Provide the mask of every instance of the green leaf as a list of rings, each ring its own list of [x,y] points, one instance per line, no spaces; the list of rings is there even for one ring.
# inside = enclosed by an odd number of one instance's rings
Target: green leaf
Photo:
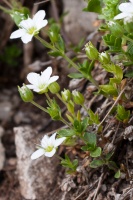
[[[74,79],[79,79],[84,78],[84,75],[80,73],[71,73],[67,76]]]
[[[81,122],[75,119],[74,121],[74,125],[73,123],[74,127],[75,131],[76,129],[76,132],[81,133],[82,129],[81,124]]]
[[[107,165],[108,165],[109,169],[116,171],[118,168],[118,167],[114,161],[109,161]]]
[[[120,170],[119,170],[115,173],[114,177],[118,179],[119,177],[120,179],[121,174]]]
[[[66,154],[64,160],[62,157],[61,162],[61,163],[64,167],[69,168],[69,171],[70,173],[75,172],[78,165],[78,160],[76,159],[72,161],[70,159]]]
[[[78,121],[77,119],[74,120],[74,124],[73,124],[76,132],[79,133],[81,133],[85,131],[88,125],[88,119],[86,116],[82,121]]]
[[[106,161],[110,161],[109,160],[112,156],[114,152],[108,152],[110,153],[106,154],[106,158],[105,156]]]
[[[55,57],[62,56],[62,53],[59,51],[51,51],[47,53],[50,54],[48,55]]]
[[[122,106],[118,104],[117,107],[117,114],[116,118],[121,121],[124,121],[129,119],[130,115],[130,110],[124,110],[126,109]]]
[[[101,0],[88,0],[88,6],[87,7],[83,9],[83,11],[92,12],[99,13],[100,14],[102,10],[101,4]]]
[[[94,64],[89,63],[88,60],[84,60],[84,62],[83,63],[79,65],[79,69],[80,71],[83,75],[83,76],[87,78],[89,76],[91,76],[91,72],[94,66]]]
[[[100,156],[102,151],[100,147],[97,147],[95,150],[90,152],[90,156],[93,157],[99,157]]]
[[[118,96],[118,93],[116,88],[112,85],[101,85],[99,86],[101,90],[105,93],[109,95]]]
[[[105,163],[105,161],[103,160],[93,160],[90,164],[91,169],[92,168],[95,168],[103,166]]]
[[[109,84],[112,85],[116,84],[120,84],[121,83],[121,79],[115,78],[110,78]]]
[[[122,39],[119,37],[113,36],[115,35],[108,34],[104,36],[103,35],[103,39],[106,45],[109,46],[110,50],[111,51],[118,52],[122,51],[121,50]]]
[[[88,126],[88,117],[86,117],[81,121],[82,131],[85,131]]]
[[[59,34],[60,32],[60,28],[58,24],[55,23],[51,25],[49,30],[48,33],[49,36],[52,43],[54,43],[58,41]]]
[[[88,111],[90,119],[89,118],[89,123],[92,124],[92,123],[99,124],[100,123],[98,114],[95,114],[90,108]]]
[[[89,133],[87,131],[84,135],[84,139],[85,143],[90,145],[91,146],[95,148],[96,146],[96,134],[92,133]]]
[[[89,151],[88,146],[87,144],[86,146],[82,146],[81,149],[84,151]]]
[[[102,19],[105,19],[105,21],[112,21],[115,16],[119,13],[118,8],[119,0],[111,0],[113,1],[107,0],[103,0],[104,6],[102,6]]]
[[[114,36],[118,35],[120,37],[121,35],[121,38],[124,33],[123,25],[122,27],[119,23],[115,22],[112,22],[111,25],[109,23],[109,27],[111,32]]]
[[[65,49],[65,45],[63,40],[60,34],[58,37],[58,39],[55,44],[55,45],[59,50],[60,51],[62,52],[60,53],[64,53]]]
[[[112,64],[109,64],[101,66],[108,72],[113,73],[115,77],[119,80],[121,80],[123,77],[123,72],[120,66]]]
[[[30,14],[30,10],[29,9],[25,7],[21,7],[21,9],[13,9],[11,16],[13,19],[16,25],[19,26],[19,25],[22,20],[26,20]]]
[[[58,133],[59,137],[73,137],[71,136],[75,135],[75,131],[72,129],[61,129],[63,130],[59,130]]]
[[[78,164],[78,159],[74,159],[76,160],[73,160],[73,164],[74,168],[77,168]]]

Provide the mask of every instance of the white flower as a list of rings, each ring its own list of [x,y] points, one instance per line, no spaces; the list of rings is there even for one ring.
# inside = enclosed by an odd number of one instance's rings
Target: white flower
[[[123,13],[121,13],[114,17],[114,20],[120,19],[124,19],[124,23],[127,23],[133,21],[133,0],[130,0],[130,2],[125,3],[121,3],[119,6],[119,10]]]
[[[39,94],[47,92],[48,86],[52,83],[56,81],[59,77],[60,76],[54,76],[50,77],[52,73],[52,69],[53,68],[49,67],[47,69],[42,72],[41,71],[41,75],[36,73],[32,72],[27,75],[27,77],[28,81],[32,84],[26,85],[29,89],[31,89],[36,92],[41,93]]]
[[[61,138],[55,139],[56,135],[56,133],[55,133],[50,137],[46,135],[42,138],[41,143],[41,144],[38,150],[34,152],[31,156],[31,159],[36,159],[43,155],[47,157],[52,157],[56,152],[57,147],[67,138],[63,137]]]
[[[44,20],[45,15],[45,11],[43,10],[38,11],[34,16],[33,19],[29,18],[20,22],[19,26],[20,28],[16,31],[11,34],[10,39],[21,38],[21,40],[24,42],[22,43],[27,43],[31,41],[33,36],[37,34],[38,34],[39,30],[47,25],[48,21],[46,20]]]

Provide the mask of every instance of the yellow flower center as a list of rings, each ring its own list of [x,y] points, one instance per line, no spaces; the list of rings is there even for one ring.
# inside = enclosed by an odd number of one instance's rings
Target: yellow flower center
[[[51,152],[53,150],[53,146],[49,146],[44,150],[47,152]]]
[[[36,28],[34,27],[32,27],[28,29],[28,34],[33,35],[35,34],[36,30]]]

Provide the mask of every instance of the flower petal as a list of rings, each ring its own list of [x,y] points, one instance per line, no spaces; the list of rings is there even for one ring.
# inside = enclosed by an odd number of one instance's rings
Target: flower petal
[[[25,85],[30,89],[36,89],[35,85],[34,85],[28,84],[30,85]]]
[[[124,17],[128,17],[128,14],[126,13],[121,13],[117,15],[114,17],[114,20],[121,19],[126,18]]]
[[[47,67],[47,69],[46,69],[41,73],[41,77],[44,81],[45,80],[46,83],[47,81],[47,79],[48,81],[52,73],[52,67]]]
[[[45,18],[45,14],[46,15],[44,10],[41,10],[39,11],[34,15],[33,20],[35,24],[41,23],[39,22],[41,21]]]
[[[44,150],[40,148],[41,149],[39,149],[32,154],[31,157],[32,161],[34,159],[36,159],[45,154],[45,151]]]
[[[51,157],[56,153],[56,149],[54,148],[51,150],[53,151],[47,152],[46,151],[44,155],[47,157]]]
[[[48,21],[47,20],[43,20],[41,21],[35,25],[37,29],[38,30],[39,30],[44,27],[48,24]]]
[[[50,146],[54,146],[55,145],[55,141],[56,133],[54,133],[49,139],[49,144]]]
[[[27,19],[20,22],[19,26],[28,31],[28,29],[31,29],[29,28],[34,27],[34,24],[32,19],[30,18]]]
[[[63,143],[66,138],[67,137],[61,137],[63,138],[59,138],[55,140],[55,145],[54,146],[56,147],[60,145],[62,143]]]
[[[49,143],[48,142],[49,140],[49,136],[45,135],[42,139],[41,141],[41,145],[43,148],[47,148]]]
[[[127,12],[127,14],[130,8],[131,6],[132,8],[132,4],[130,3],[121,3],[119,6],[119,10],[123,12]]]
[[[129,0],[130,1],[133,5],[133,0]]]
[[[40,77],[40,75],[36,73],[32,72],[27,75],[27,80],[32,84],[36,86],[38,86]]]
[[[59,77],[60,76],[53,76],[49,79],[48,84],[48,85],[56,81]]]
[[[21,40],[24,41],[22,42],[26,44],[31,41],[33,36],[27,33],[25,34],[21,37]]]
[[[15,31],[11,34],[10,39],[13,39],[22,37],[26,32],[24,29],[19,29]]]

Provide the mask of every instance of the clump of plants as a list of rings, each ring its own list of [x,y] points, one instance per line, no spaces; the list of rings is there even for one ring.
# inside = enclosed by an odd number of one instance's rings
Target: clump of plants
[[[44,10],[39,10],[31,19],[29,10],[23,7],[19,8],[14,7],[10,10],[3,10],[10,14],[18,27],[18,29],[11,34],[10,39],[20,38],[23,43],[28,43],[34,38],[36,39],[49,50],[48,54],[53,57],[57,57],[59,56],[66,60],[70,66],[75,68],[77,72],[68,75],[73,79],[86,79],[94,85],[96,89],[94,95],[102,95],[107,99],[111,99],[112,103],[108,111],[102,118],[91,109],[86,106],[86,101],[83,94],[77,90],[70,91],[68,88],[60,89],[60,85],[58,83],[59,76],[56,75],[52,76],[52,67],[47,68],[39,74],[34,72],[32,72],[27,75],[27,80],[31,83],[18,88],[22,100],[26,102],[31,103],[48,114],[54,121],[58,120],[65,124],[66,128],[62,128],[52,135],[50,137],[46,135],[42,138],[40,145],[37,146],[37,150],[31,155],[31,159],[36,159],[42,156],[52,157],[56,152],[60,144],[71,148],[78,145],[85,158],[89,159],[88,167],[93,168],[97,168],[102,166],[106,166],[110,169],[114,171],[115,178],[119,178],[123,172],[121,164],[113,160],[115,154],[117,150],[113,143],[115,139],[111,142],[112,135],[108,140],[105,136],[105,131],[104,127],[106,119],[111,115],[118,125],[127,126],[131,118],[132,114],[128,105],[132,105],[130,97],[126,94],[126,90],[129,84],[132,80],[133,74],[131,67],[133,64],[133,19],[133,1],[127,2],[127,1],[120,4],[118,0],[87,0],[87,6],[83,11],[90,12],[95,12],[99,14],[99,18],[102,22],[99,29],[103,34],[102,38],[103,52],[99,52],[94,45],[90,41],[84,45],[82,52],[86,53],[86,59],[81,63],[78,61],[74,61],[67,56],[66,45],[60,33],[60,25],[56,23],[51,24],[47,33],[50,42],[48,42],[39,36],[40,29],[47,27],[48,22],[45,18],[46,14]],[[79,158],[70,159],[69,154],[65,154],[65,156],[60,158],[61,165],[67,168],[67,173],[73,174],[76,173],[79,165]],[[110,77],[106,83],[101,85],[94,78],[92,74],[96,63],[98,63],[102,69],[108,73]],[[46,97],[47,104],[46,108],[34,101],[34,92]],[[57,99],[63,103],[67,111],[65,116],[63,115]],[[51,92],[54,96],[53,98],[49,97]],[[81,108],[85,111],[85,115],[81,112]]]

